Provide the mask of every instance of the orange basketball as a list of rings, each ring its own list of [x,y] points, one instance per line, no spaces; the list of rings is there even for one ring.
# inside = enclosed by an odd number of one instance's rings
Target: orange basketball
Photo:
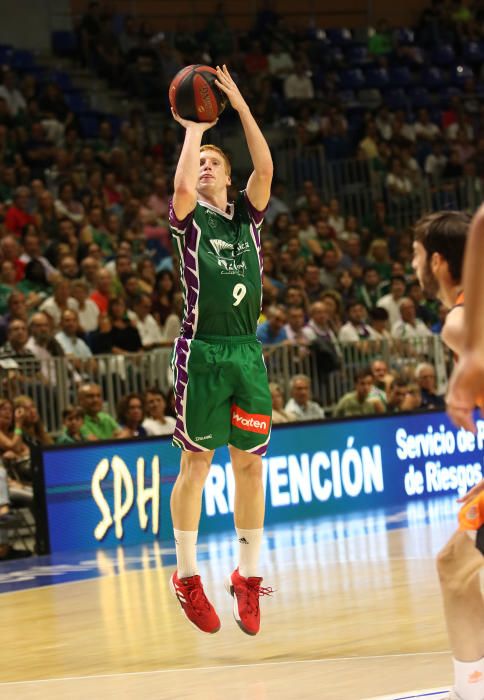
[[[215,85],[216,73],[215,69],[209,66],[196,64],[185,67],[176,74],[169,87],[169,98],[171,106],[178,115],[185,119],[201,122],[211,122],[218,118],[225,107],[227,102],[225,94]]]

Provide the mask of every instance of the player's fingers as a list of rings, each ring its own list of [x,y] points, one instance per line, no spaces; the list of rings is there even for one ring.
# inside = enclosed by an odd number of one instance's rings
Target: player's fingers
[[[465,408],[451,404],[447,404],[447,412],[451,420],[457,427],[461,427],[475,434],[476,432],[476,427],[472,415],[472,411],[466,408]]]

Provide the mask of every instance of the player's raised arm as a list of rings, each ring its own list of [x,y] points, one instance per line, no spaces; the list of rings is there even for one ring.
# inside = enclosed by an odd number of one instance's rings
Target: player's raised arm
[[[259,211],[264,210],[269,201],[273,170],[273,164],[270,150],[265,138],[250,111],[249,107],[240,92],[225,65],[221,68],[217,66],[217,85],[227,96],[233,108],[238,112],[244,131],[254,169],[248,181],[246,190],[250,203]]]
[[[186,129],[185,137],[174,179],[174,188],[173,205],[176,217],[181,221],[194,210],[197,199],[197,186],[199,177],[200,159],[200,149],[203,133],[217,122],[196,122],[183,119],[172,110],[173,118]]]

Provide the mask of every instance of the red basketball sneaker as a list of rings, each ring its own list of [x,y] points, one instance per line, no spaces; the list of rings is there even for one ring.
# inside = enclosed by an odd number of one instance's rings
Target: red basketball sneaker
[[[173,593],[179,601],[183,611],[188,620],[198,629],[204,632],[212,634],[217,632],[220,628],[220,620],[214,608],[205,595],[201,581],[200,576],[196,575],[179,579],[175,570],[170,580],[170,586]]]
[[[237,568],[226,581],[226,586],[227,590],[234,598],[233,614],[236,621],[242,631],[249,635],[256,635],[260,629],[260,616],[259,597],[267,595],[272,595],[274,589],[261,587],[262,577],[250,577],[246,578],[241,576]]]

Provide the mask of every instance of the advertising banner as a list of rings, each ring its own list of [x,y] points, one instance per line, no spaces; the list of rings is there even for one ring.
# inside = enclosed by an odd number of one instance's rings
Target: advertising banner
[[[267,524],[405,504],[410,500],[451,494],[462,495],[483,477],[484,420],[477,419],[477,435],[453,427],[444,413],[421,413],[275,426],[268,452],[263,461]],[[46,519],[50,551],[85,550],[173,539],[169,505],[171,491],[179,469],[180,450],[171,446],[170,438],[149,438],[45,449],[42,456]],[[229,530],[233,527],[234,482],[227,447],[216,451],[203,495],[201,533]]]

